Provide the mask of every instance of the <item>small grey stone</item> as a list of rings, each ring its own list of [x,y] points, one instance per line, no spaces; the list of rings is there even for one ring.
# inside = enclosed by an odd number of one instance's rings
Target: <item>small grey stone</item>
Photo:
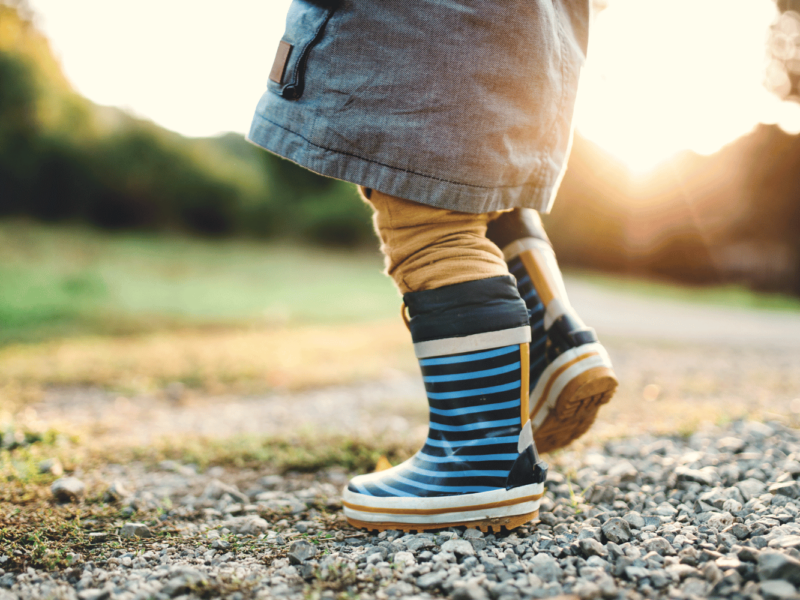
[[[269,527],[269,523],[264,519],[255,515],[244,515],[246,516],[233,517],[223,522],[223,526],[237,533],[247,535],[257,535],[266,532]]]
[[[639,473],[638,469],[628,460],[621,460],[611,467],[608,472],[608,476],[615,478],[620,482],[629,482],[636,481]]]
[[[250,501],[248,497],[242,493],[234,486],[226,484],[216,479],[214,479],[208,483],[201,496],[201,500],[218,500],[227,494],[242,504],[248,504]]]
[[[596,584],[590,581],[580,580],[573,586],[572,592],[582,600],[593,600],[600,597],[602,594],[600,587]]]
[[[546,583],[558,581],[562,575],[562,570],[556,560],[548,554],[541,553],[535,555],[530,561],[531,572]]]
[[[644,542],[644,546],[647,552],[656,552],[660,555],[664,556],[667,555],[671,555],[675,553],[673,548],[669,542],[663,537],[656,537],[647,540]]]
[[[782,579],[786,580],[795,585],[800,585],[800,561],[779,552],[771,551],[763,551],[758,555],[757,569],[758,575],[761,580]]]
[[[597,556],[606,556],[606,551],[602,544],[595,539],[591,538],[579,540],[579,546],[581,553],[584,557]]]
[[[262,477],[258,480],[258,485],[264,489],[269,490],[273,490],[278,488],[284,483],[284,478],[279,475],[270,475]]]
[[[773,580],[760,583],[760,591],[765,600],[780,600],[797,599],[797,589],[789,582],[782,580]]]
[[[188,593],[196,586],[202,586],[206,581],[205,577],[199,570],[184,566],[180,566],[177,568],[169,570],[173,576],[166,582],[161,591],[168,596],[173,597]]]
[[[700,483],[702,485],[709,486],[713,485],[718,478],[716,471],[708,467],[698,470],[689,468],[684,466],[677,466],[674,471],[677,481]]]
[[[645,521],[639,512],[631,511],[624,515],[623,519],[630,524],[629,525],[635,529],[642,529],[645,525]]]
[[[691,597],[701,597],[699,598],[707,597],[711,587],[709,583],[702,579],[695,577],[688,577],[683,583],[680,589],[683,595]]]
[[[789,482],[777,483],[770,485],[768,491],[773,494],[785,496],[794,499],[800,499],[800,484],[794,481],[787,481]]]
[[[406,542],[406,548],[410,551],[415,553],[424,548],[429,548],[435,546],[435,543],[430,538],[419,536],[415,536],[410,540]]]
[[[483,532],[478,529],[467,529],[463,534],[463,539],[474,539],[483,538],[484,536]]]
[[[144,538],[151,537],[152,535],[148,527],[142,523],[131,522],[124,524],[120,531],[120,537],[125,538]]]
[[[475,551],[472,545],[469,541],[461,539],[451,539],[442,544],[441,548],[443,552],[449,552],[456,555],[457,557],[461,558],[469,556],[474,556]]]
[[[416,581],[417,586],[424,590],[437,586],[443,582],[447,577],[447,571],[443,570],[436,570],[419,577]]]
[[[159,468],[166,471],[171,471],[179,474],[185,477],[194,477],[197,473],[195,465],[184,465],[172,460],[164,460],[159,463]]]
[[[685,579],[692,576],[696,577],[700,575],[697,569],[693,567],[686,564],[681,564],[679,563],[666,567],[666,571],[681,580]]]
[[[316,573],[318,566],[315,561],[311,561],[302,564],[299,568],[299,575],[305,580],[309,580],[313,579]]]
[[[225,540],[221,539],[215,539],[212,543],[212,548],[215,549],[222,550],[226,550],[230,547],[230,543]]]
[[[693,547],[688,547],[682,549],[679,553],[680,563],[688,565],[694,567],[698,566],[699,562],[699,554],[697,550]]]
[[[629,580],[634,581],[645,578],[650,574],[644,567],[632,566],[627,566],[624,570],[626,576]]]
[[[489,600],[489,595],[483,588],[475,584],[470,583],[460,587],[455,588],[451,596],[450,595],[451,600]]]
[[[723,437],[717,441],[715,445],[717,449],[723,452],[734,453],[740,452],[744,449],[746,444],[742,439],[735,437]]]
[[[104,501],[109,503],[121,501],[130,495],[130,493],[120,481],[114,481],[107,489],[104,494]]]
[[[579,531],[577,539],[579,540],[588,539],[594,539],[601,543],[602,539],[601,531],[599,527],[585,526]]]
[[[708,581],[713,585],[720,581],[722,579],[723,575],[719,567],[713,562],[709,561],[703,567],[701,571],[704,578]]]
[[[742,523],[735,523],[725,530],[725,531],[735,536],[739,540],[743,540],[750,536],[750,528],[746,524]]]
[[[85,492],[85,485],[81,480],[75,477],[62,477],[53,482],[50,489],[56,501],[63,503],[70,502],[77,502],[82,498]]]
[[[673,506],[666,502],[662,502],[655,510],[656,514],[663,516],[671,517],[677,514],[678,510]]]
[[[655,588],[660,589],[666,587],[670,583],[671,579],[667,572],[663,569],[658,569],[650,571],[649,576],[651,583]]]
[[[771,548],[777,547],[778,548],[796,548],[800,549],[800,535],[785,535],[773,539],[769,542],[768,546]]]
[[[288,556],[291,564],[296,565],[301,564],[306,561],[313,558],[317,555],[317,548],[312,544],[302,540],[292,543],[289,549]]]
[[[399,551],[394,554],[393,562],[404,566],[409,567],[413,566],[416,562],[412,553],[405,551]]]
[[[741,493],[745,501],[748,501],[761,495],[767,486],[761,481],[752,478],[748,478],[735,484]]]
[[[653,528],[657,528],[661,526],[662,522],[661,518],[657,516],[645,516],[644,519],[645,523],[645,527],[653,526]]]
[[[728,527],[733,523],[734,519],[733,515],[726,512],[714,514],[710,517],[706,523],[707,526],[712,527],[720,531]]]
[[[109,598],[111,594],[111,590],[107,589],[85,589],[80,591],[77,595],[80,600],[105,600]]]
[[[603,524],[601,528],[603,533],[608,540],[617,544],[625,543],[630,539],[632,535],[629,523],[624,519],[616,517],[612,517]]]
[[[296,523],[295,522],[294,529],[300,533],[305,533],[308,531],[309,527],[309,522],[300,521]]]
[[[57,477],[63,475],[64,471],[63,467],[60,461],[56,458],[49,458],[51,459],[46,459],[39,462],[38,467],[39,472],[43,474],[48,473]]]
[[[753,548],[745,546],[740,549],[737,553],[737,557],[742,561],[747,562],[756,563],[758,559],[759,551]]]
[[[727,555],[719,558],[715,560],[715,564],[723,571],[726,571],[730,569],[739,569],[741,566],[741,560],[735,555]]]

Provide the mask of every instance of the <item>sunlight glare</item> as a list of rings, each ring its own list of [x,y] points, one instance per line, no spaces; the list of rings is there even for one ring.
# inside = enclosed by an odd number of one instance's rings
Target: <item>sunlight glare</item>
[[[623,161],[634,171],[645,172],[682,150],[689,149],[702,154],[710,154],[749,131],[760,121],[776,121],[779,112],[793,113],[776,107],[781,104],[763,85],[766,56],[765,45],[770,24],[777,14],[773,0],[611,0],[608,8],[598,15],[592,32],[588,59],[584,69],[576,115],[576,127],[581,133]]]
[[[247,131],[258,99],[264,90],[276,48],[285,28],[285,17],[290,0],[233,0],[223,3],[182,0],[140,0],[136,2],[99,0],[30,0],[37,14],[37,23],[50,39],[68,78],[80,93],[99,104],[119,106],[185,135],[205,136],[227,131]]]

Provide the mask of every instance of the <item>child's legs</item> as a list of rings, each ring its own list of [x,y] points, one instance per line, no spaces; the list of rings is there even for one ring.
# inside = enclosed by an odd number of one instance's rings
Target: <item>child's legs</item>
[[[374,190],[369,190],[367,200],[376,211],[373,218],[381,243],[381,248],[385,256],[387,274],[391,276],[403,294],[439,288],[450,285],[509,274],[501,250],[486,237],[487,224],[497,213],[481,214],[462,213],[434,207],[390,196]]]

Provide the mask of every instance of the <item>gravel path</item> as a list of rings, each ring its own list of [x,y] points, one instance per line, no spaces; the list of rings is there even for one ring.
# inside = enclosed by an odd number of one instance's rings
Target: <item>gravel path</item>
[[[750,348],[800,350],[800,313],[795,312],[719,306],[711,304],[693,303],[653,296],[642,296],[598,285],[580,278],[565,277],[571,302],[584,320],[598,331],[600,335],[640,341],[665,341],[706,345],[731,346]]]
[[[463,600],[535,598],[571,595],[581,598],[800,598],[800,432],[777,423],[736,422],[724,429],[709,428],[687,438],[642,436],[609,442],[603,447],[555,456],[539,523],[507,533],[484,535],[474,530],[455,529],[417,535],[392,532],[365,534],[348,527],[341,517],[339,491],[349,475],[335,470],[309,475],[213,469],[199,474],[193,466],[167,462],[150,471],[137,463],[74,475],[94,493],[114,483],[111,496],[122,500],[115,526],[91,537],[98,525],[90,519],[82,520],[83,534],[95,542],[88,551],[70,556],[72,567],[55,572],[18,568],[26,558],[17,554],[0,565],[0,600],[13,598],[144,599],[228,597],[237,600],[248,598],[452,598]],[[72,480],[62,481],[55,488],[68,499]]]

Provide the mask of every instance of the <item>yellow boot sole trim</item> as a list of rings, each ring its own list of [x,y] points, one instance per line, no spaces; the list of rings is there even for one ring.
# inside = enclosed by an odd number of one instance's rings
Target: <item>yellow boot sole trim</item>
[[[478,529],[485,533],[493,532],[500,533],[503,529],[510,530],[528,523],[538,516],[539,510],[519,515],[464,521],[457,521],[445,523],[432,523],[428,524],[395,522],[365,522],[347,517],[346,519],[349,524],[355,527],[372,531],[398,530],[405,532],[420,532],[455,527],[464,527]]]
[[[533,394],[535,405],[530,416],[534,432],[534,439],[539,452],[545,453],[564,447],[588,431],[602,406],[610,401],[618,385],[617,380],[606,352],[599,344],[595,343],[569,351],[557,359],[544,373]]]
[[[541,409],[545,403],[552,387],[558,377],[572,366],[580,362],[593,356],[598,356],[599,353],[595,352],[591,352],[577,357],[563,365],[550,375],[544,390],[539,399],[536,405],[531,412],[530,417],[532,420]]]
[[[612,369],[605,367],[597,367],[582,374],[571,381],[559,395],[555,406],[548,414],[541,426],[536,429],[534,437],[539,452],[549,452],[566,446],[586,433],[594,422],[601,407],[610,401],[618,385],[618,381]]]

